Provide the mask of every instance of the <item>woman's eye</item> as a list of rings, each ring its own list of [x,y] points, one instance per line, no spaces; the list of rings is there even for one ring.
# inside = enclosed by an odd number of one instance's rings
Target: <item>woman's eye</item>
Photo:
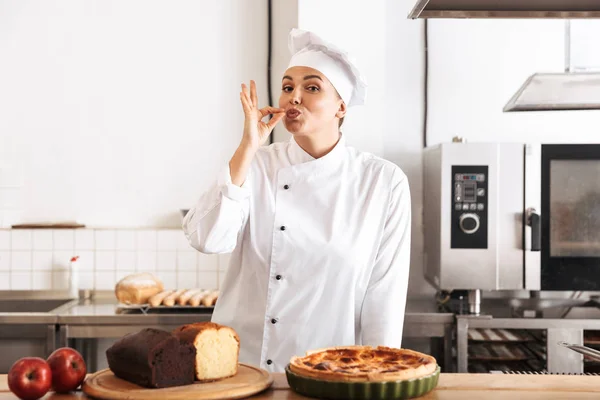
[[[291,86],[284,86],[282,89],[282,91],[287,92],[291,92],[293,90]]]
[[[317,92],[319,91],[319,87],[317,86],[308,86],[307,89],[308,91],[313,92]]]

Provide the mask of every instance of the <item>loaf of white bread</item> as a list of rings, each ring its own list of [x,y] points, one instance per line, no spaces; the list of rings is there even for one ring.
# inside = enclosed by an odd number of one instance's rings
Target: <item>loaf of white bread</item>
[[[196,350],[195,363],[196,380],[205,382],[218,380],[233,376],[237,374],[240,345],[240,339],[237,333],[230,327],[210,322],[199,322],[178,327],[172,333],[177,336],[182,344],[192,344]]]
[[[120,280],[115,287],[115,294],[119,302],[126,304],[146,304],[149,298],[163,291],[164,289],[163,283],[151,273],[139,273],[129,275]]]

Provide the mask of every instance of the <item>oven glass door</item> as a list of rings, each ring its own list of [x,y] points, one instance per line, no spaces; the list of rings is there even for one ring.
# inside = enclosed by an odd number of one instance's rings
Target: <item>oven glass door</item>
[[[576,145],[542,145],[542,194],[542,225],[541,290],[600,290],[600,144]]]

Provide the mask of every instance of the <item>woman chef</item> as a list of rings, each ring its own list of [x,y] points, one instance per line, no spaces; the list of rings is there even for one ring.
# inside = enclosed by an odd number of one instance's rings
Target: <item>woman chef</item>
[[[312,33],[295,29],[290,33],[289,46],[293,55],[281,82],[279,108],[258,108],[255,84],[251,81],[250,90],[243,84],[240,95],[245,117],[244,131],[240,144],[215,186],[202,195],[183,220],[183,229],[191,245],[202,253],[233,253],[212,318],[213,322],[231,326],[239,333],[241,340],[240,361],[259,366],[273,372],[282,372],[293,355],[304,355],[307,350],[333,346],[361,344],[400,347],[402,335],[409,269],[411,211],[409,186],[405,174],[393,163],[347,146],[339,127],[349,107],[364,104],[366,84],[346,53]],[[281,119],[292,136],[290,141],[261,146]],[[270,114],[275,115],[267,124],[260,119]]]

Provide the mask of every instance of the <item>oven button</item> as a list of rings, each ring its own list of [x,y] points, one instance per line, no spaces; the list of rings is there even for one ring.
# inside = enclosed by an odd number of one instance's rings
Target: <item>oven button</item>
[[[459,218],[459,225],[462,231],[467,234],[472,234],[476,232],[480,227],[480,223],[479,216],[475,214],[471,213],[464,213]]]
[[[470,203],[470,209],[471,211],[475,211],[477,207],[478,206],[474,203]]]
[[[455,206],[455,210],[459,211],[462,210],[462,203],[456,203]]]

